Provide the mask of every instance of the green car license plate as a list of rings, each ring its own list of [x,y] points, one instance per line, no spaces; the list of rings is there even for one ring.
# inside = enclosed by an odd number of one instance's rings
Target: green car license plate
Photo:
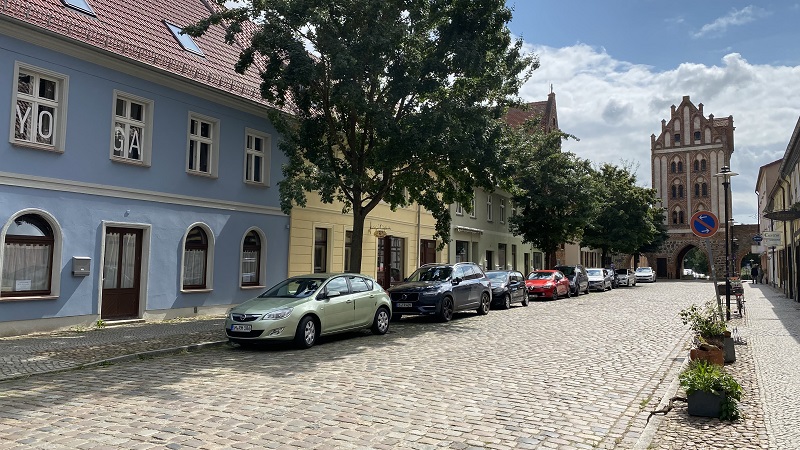
[[[252,326],[248,324],[249,325],[242,325],[235,324],[231,325],[231,331],[236,332],[250,332],[252,328]]]

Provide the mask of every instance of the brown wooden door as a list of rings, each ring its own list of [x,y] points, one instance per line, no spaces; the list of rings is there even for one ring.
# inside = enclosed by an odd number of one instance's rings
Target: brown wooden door
[[[139,289],[141,269],[142,237],[142,230],[138,229],[118,228],[110,227],[106,229],[104,262],[102,272],[102,285],[101,318],[110,319],[138,318],[139,313]]]
[[[436,241],[432,240],[424,240],[424,239],[420,241],[420,261],[421,265],[423,265],[436,262]]]

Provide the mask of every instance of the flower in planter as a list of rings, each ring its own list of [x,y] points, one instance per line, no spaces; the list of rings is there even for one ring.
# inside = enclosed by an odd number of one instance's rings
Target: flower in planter
[[[721,406],[718,417],[722,420],[737,420],[740,416],[738,405],[743,392],[740,384],[729,374],[720,367],[703,360],[697,360],[690,363],[679,376],[680,385],[686,391],[691,411],[695,393],[704,393],[719,397]],[[703,401],[702,398],[696,401]]]
[[[692,306],[681,311],[680,314],[683,324],[689,325],[691,330],[695,333],[700,343],[707,343],[722,348],[724,335],[728,330],[725,322],[722,318],[713,302],[709,301],[702,307],[693,304]]]

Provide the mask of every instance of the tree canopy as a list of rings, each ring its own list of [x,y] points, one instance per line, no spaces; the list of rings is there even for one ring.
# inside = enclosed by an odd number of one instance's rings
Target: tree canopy
[[[288,214],[294,205],[305,206],[307,192],[317,192],[327,204],[338,200],[353,217],[353,243],[349,267],[360,270],[365,217],[384,199],[393,208],[417,201],[435,217],[437,234],[446,243],[450,238],[450,203],[469,204],[475,185],[491,190],[498,182],[495,175],[502,171],[501,142],[503,113],[539,60],[522,52],[522,41],[513,39],[507,25],[513,15],[503,0],[253,0],[243,6],[219,11],[194,26],[185,27],[187,33],[197,36],[213,25],[225,26],[229,42],[244,33],[248,46],[242,50],[235,70],[242,72],[254,67],[261,72],[263,97],[277,106],[294,109],[292,117],[275,113],[270,116],[283,137],[279,145],[290,161],[283,168],[284,179],[279,182],[282,209]]]

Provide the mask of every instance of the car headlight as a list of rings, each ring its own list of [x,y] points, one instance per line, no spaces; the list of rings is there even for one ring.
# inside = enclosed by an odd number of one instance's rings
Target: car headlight
[[[267,313],[262,317],[262,320],[278,320],[283,319],[289,316],[292,312],[294,308],[284,308],[282,309],[274,310]]]
[[[423,297],[431,297],[435,296],[439,294],[439,290],[427,290],[429,291],[424,291],[419,294]]]
[[[542,286],[542,287],[548,289],[553,287],[554,285],[551,283],[547,283]]]

